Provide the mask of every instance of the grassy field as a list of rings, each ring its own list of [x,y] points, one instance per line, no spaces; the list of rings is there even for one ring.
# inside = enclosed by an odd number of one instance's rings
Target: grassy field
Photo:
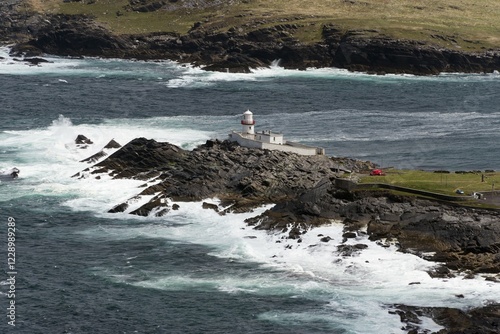
[[[66,3],[61,0],[29,0],[36,11],[43,12],[75,14],[91,14],[116,33],[132,33],[171,32],[186,33],[195,22],[203,22],[204,26],[215,31],[223,31],[235,26],[244,30],[282,23],[294,23],[301,26],[295,36],[305,43],[317,42],[321,36],[321,26],[326,23],[333,23],[345,30],[352,29],[371,30],[365,33],[372,35],[386,35],[391,37],[418,40],[446,47],[472,51],[500,47],[500,0],[421,0],[417,1],[411,0],[311,0],[306,2],[297,0],[227,0],[225,5],[200,8],[189,6],[196,2],[191,0],[180,0],[174,4],[180,7],[172,11],[162,10],[150,13],[141,13],[126,11],[123,7],[130,2],[126,0],[97,0],[92,4],[87,4],[88,0]]]
[[[388,169],[385,176],[363,176],[359,183],[384,183],[399,186],[422,190],[450,195],[455,195],[457,190],[462,190],[467,196],[474,192],[500,190],[500,172],[456,174],[458,173],[437,173],[425,171],[413,170],[404,170]]]

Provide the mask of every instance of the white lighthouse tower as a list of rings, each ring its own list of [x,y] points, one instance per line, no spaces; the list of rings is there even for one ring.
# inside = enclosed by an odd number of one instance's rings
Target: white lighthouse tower
[[[242,134],[248,134],[252,135],[256,133],[255,132],[254,128],[255,122],[253,119],[253,114],[250,110],[246,110],[243,114],[241,122],[242,126]]]

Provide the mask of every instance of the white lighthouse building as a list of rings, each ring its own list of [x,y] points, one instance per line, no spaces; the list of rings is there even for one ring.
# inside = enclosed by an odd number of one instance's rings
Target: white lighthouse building
[[[282,133],[276,133],[269,130],[265,130],[258,132],[255,131],[255,121],[253,118],[253,114],[249,109],[243,113],[241,121],[242,128],[241,132],[232,131],[229,135],[229,140],[238,142],[238,144],[245,147],[262,149],[277,150],[296,153],[303,155],[324,155],[325,153],[324,149],[319,147],[314,147],[288,141],[285,141]]]

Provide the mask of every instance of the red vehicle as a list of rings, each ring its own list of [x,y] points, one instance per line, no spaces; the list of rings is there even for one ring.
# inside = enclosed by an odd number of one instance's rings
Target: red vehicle
[[[372,176],[384,176],[385,174],[383,170],[379,169],[375,169],[370,172],[371,177]]]

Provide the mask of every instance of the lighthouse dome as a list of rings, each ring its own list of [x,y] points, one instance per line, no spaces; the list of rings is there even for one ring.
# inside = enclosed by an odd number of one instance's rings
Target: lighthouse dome
[[[244,112],[244,115],[253,115],[253,113],[249,110],[248,110]]]

